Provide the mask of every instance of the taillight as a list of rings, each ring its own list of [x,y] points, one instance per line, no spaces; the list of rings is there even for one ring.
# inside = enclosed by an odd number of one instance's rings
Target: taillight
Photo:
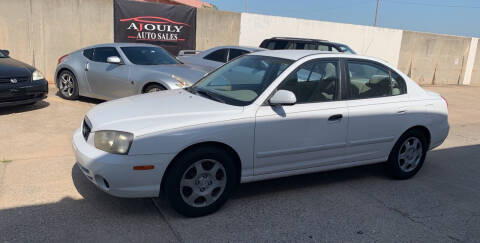
[[[441,96],[442,98],[445,102],[447,106],[448,109],[448,103],[447,99],[443,96]]]
[[[58,61],[57,65],[61,63],[62,59],[63,59],[67,56],[69,55],[63,55],[65,56],[61,56],[58,60]]]

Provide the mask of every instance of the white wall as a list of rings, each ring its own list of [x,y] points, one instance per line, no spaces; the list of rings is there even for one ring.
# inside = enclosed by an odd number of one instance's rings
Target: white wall
[[[273,16],[246,13],[242,13],[241,19],[239,45],[254,46],[259,46],[264,39],[272,37],[302,37],[328,40],[347,44],[359,54],[377,57],[387,61],[397,67],[398,63],[403,31],[399,30],[366,26],[337,23]]]

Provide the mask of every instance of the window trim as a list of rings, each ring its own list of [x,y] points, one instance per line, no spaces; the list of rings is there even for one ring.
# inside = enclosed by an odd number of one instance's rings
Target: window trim
[[[399,73],[394,70],[390,68],[389,67],[390,75],[391,82],[392,88],[392,92],[393,90],[393,82],[392,73],[393,73],[400,77],[404,87],[405,88],[404,93],[401,93],[397,95],[393,95],[393,91],[392,94],[392,96],[398,96],[408,94],[408,90],[407,83],[403,77],[403,76],[399,74]]]
[[[341,66],[341,58],[316,58],[304,62],[297,67],[284,78],[270,94],[267,98],[262,105],[263,106],[271,106],[268,101],[269,101],[272,96],[278,91],[280,86],[281,86],[286,82],[288,77],[292,74],[300,70],[304,65],[308,65],[312,62],[323,61],[328,62],[328,61],[332,62],[333,61],[337,63],[337,68],[338,80],[336,84],[335,97],[335,99],[324,101],[308,102],[296,103],[293,105],[309,104],[313,104],[330,102],[341,101],[343,97],[341,97],[343,84],[343,74]]]
[[[349,87],[350,83],[351,85],[350,79],[350,75],[347,75],[349,69],[348,68],[348,63],[351,62],[362,63],[366,63],[372,66],[374,66],[378,67],[389,74],[390,82],[390,94],[387,96],[370,97],[364,98],[352,98],[351,96],[350,89],[346,88],[346,93],[345,91],[342,95],[343,100],[361,100],[372,99],[385,98],[398,96],[407,94],[407,90],[405,90],[405,93],[397,95],[393,95],[392,93],[393,89],[393,84],[391,74],[392,69],[387,66],[375,61],[371,60],[363,59],[347,58],[343,58],[344,65],[345,81],[344,83],[345,87]],[[403,77],[396,72],[394,73],[398,74],[403,80]],[[406,88],[406,83],[404,80],[405,86]]]

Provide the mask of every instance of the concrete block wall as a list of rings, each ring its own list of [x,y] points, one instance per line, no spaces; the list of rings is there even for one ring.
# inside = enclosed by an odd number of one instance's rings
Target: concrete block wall
[[[113,0],[33,0],[0,0],[0,8],[2,12],[0,16],[0,49],[9,49],[12,57],[34,66],[43,72],[47,79],[52,82],[58,58],[78,49],[89,45],[113,41]]]
[[[398,68],[420,84],[432,85],[455,84],[463,84],[468,55],[472,38],[432,34],[426,33],[408,31],[404,31],[401,44]]]
[[[229,45],[238,45],[239,43],[240,27],[241,13],[214,10],[210,9],[198,9],[197,14],[196,46],[196,50],[205,50],[216,46]]]
[[[480,85],[480,53],[479,38],[473,38],[472,42],[472,46],[474,46],[476,50],[471,52],[475,54],[471,55],[474,57],[472,62],[471,79],[465,81],[465,84],[478,85]]]
[[[245,13],[230,12],[207,9],[198,9],[197,15],[196,50],[202,50],[221,45],[236,45],[257,46],[266,38],[278,36],[318,38],[347,44],[360,54],[377,57],[387,61],[398,67],[420,84],[431,85],[453,84],[480,85],[480,51],[477,38],[442,35],[375,27],[291,18]],[[57,61],[60,56],[92,44],[113,42],[113,0],[0,0],[0,49],[10,49],[12,57],[35,66],[44,73],[48,80],[52,82]]]
[[[264,39],[272,37],[302,37],[328,40],[347,44],[359,54],[379,57],[395,65],[397,65],[402,37],[402,31],[399,30],[358,25],[300,19],[256,14],[242,13],[239,45],[258,46]]]

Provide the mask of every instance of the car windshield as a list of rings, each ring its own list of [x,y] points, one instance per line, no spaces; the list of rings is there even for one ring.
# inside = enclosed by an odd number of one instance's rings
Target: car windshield
[[[242,106],[251,104],[285,69],[293,63],[293,60],[256,55],[247,55],[234,60],[230,62],[208,75],[188,89],[192,93],[204,96],[213,100],[226,103],[231,105]]]
[[[125,54],[130,61],[134,64],[141,65],[152,65],[173,64],[179,64],[180,62],[178,61],[166,51],[164,49],[157,47],[146,47],[140,46],[142,47],[121,47],[121,49]]]
[[[5,55],[1,50],[0,53],[0,58],[5,58],[8,56],[6,55]]]

